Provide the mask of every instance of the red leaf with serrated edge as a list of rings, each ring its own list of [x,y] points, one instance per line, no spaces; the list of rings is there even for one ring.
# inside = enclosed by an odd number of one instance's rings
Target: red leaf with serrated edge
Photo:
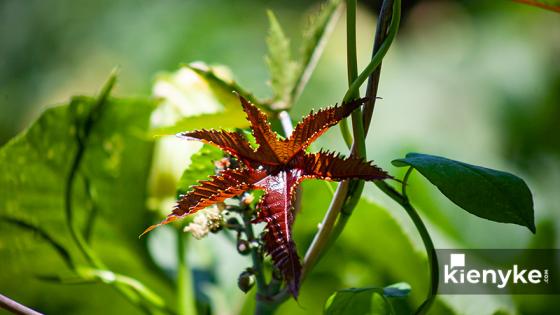
[[[257,207],[259,211],[254,222],[266,222],[266,229],[263,237],[266,253],[270,255],[275,267],[281,272],[290,292],[296,299],[299,291],[301,272],[301,265],[292,236],[292,227],[294,220],[293,203],[296,189],[303,179],[312,178],[338,181],[348,179],[380,180],[391,178],[386,172],[368,162],[352,156],[347,158],[328,152],[306,153],[305,149],[330,127],[349,115],[363,103],[364,99],[354,101],[340,106],[323,109],[304,118],[288,139],[282,139],[272,130],[265,113],[240,96],[240,100],[251,126],[258,147],[255,151],[242,134],[228,131],[202,130],[182,133],[178,135],[189,140],[199,140],[216,146],[239,159],[243,165],[240,169],[226,170],[193,187],[189,193],[181,197],[174,210],[160,223],[149,227],[144,234],[158,226],[171,222],[211,205],[249,190],[260,189],[266,191]]]
[[[369,162],[364,161],[363,159],[355,156],[345,157],[339,154],[331,152],[318,152],[304,155],[305,174],[321,179],[338,181],[346,179],[378,180],[392,178],[385,171]]]
[[[340,120],[349,116],[352,112],[363,104],[367,98],[363,98],[341,105],[319,110],[316,114],[312,112],[304,118],[301,122],[297,124],[287,142],[289,143],[291,151],[295,153],[301,150],[305,150],[309,145],[323,134],[331,127],[337,124]]]
[[[205,129],[189,132],[185,132],[177,134],[178,137],[188,140],[196,140],[219,147],[221,149],[231,155],[248,164],[254,160],[260,160],[259,156],[248,143],[244,135],[238,132],[233,132],[222,130],[203,130]]]
[[[282,147],[281,142],[278,138],[276,133],[272,130],[267,118],[266,114],[253,105],[242,97],[240,98],[243,108],[247,115],[247,118],[251,125],[252,132],[256,142],[259,146],[257,150],[258,155],[263,157],[263,160],[267,160],[267,164],[278,165],[286,162],[289,157],[287,153]]]
[[[193,186],[189,192],[181,196],[178,202],[170,215],[164,220],[158,224],[152,225],[142,233],[142,235],[161,225],[167,224],[187,215],[192,214],[211,205],[221,202],[229,198],[239,195],[248,190],[253,189],[253,185],[267,176],[266,172],[246,168],[246,169],[225,170],[216,175],[210,177],[210,180],[200,181],[199,185]]]

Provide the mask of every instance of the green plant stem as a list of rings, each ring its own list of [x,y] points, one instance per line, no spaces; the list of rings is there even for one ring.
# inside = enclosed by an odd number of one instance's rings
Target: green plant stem
[[[255,277],[257,290],[256,296],[255,315],[266,315],[273,314],[279,304],[269,299],[269,296],[275,292],[270,292],[272,286],[267,285],[266,280],[264,276],[263,255],[259,247],[253,245],[256,241],[251,221],[251,216],[248,210],[243,217],[243,218],[247,239],[251,247],[251,255]],[[279,287],[275,286],[275,290],[279,290]]]
[[[278,304],[271,303],[266,301],[259,300],[258,296],[254,315],[269,315],[273,314],[278,306]]]
[[[196,314],[196,308],[194,304],[195,299],[194,296],[194,291],[191,271],[187,265],[186,256],[186,241],[187,234],[180,229],[177,229],[177,260],[178,264],[177,271],[177,291],[178,315],[187,315]]]
[[[382,64],[381,62],[369,77],[366,92],[366,102],[363,107],[364,131],[367,135],[370,125],[376,102]],[[393,0],[384,0],[382,3],[378,20],[375,37],[372,50],[372,59],[379,50],[381,46],[386,39],[388,34],[388,31],[391,20],[393,5]]]
[[[343,181],[339,185],[323,220],[321,226],[305,256],[302,277],[305,277],[318,261],[323,254],[332,246],[344,228],[355,206],[358,202],[363,188],[363,183],[359,181]],[[391,13],[391,21],[387,37],[380,46],[378,51],[374,53],[373,57],[369,64],[360,74],[357,78],[353,80],[343,99],[343,103],[351,100],[358,92],[361,85],[373,72],[380,64],[388,50],[396,35],[400,21],[401,0],[394,1]],[[365,142],[361,143],[355,141],[352,145],[352,152],[357,152],[362,144],[365,147]],[[360,125],[359,121],[356,125],[355,133],[361,136],[360,131]],[[336,228],[332,227],[336,223]],[[363,133],[363,124],[361,130]]]
[[[346,13],[346,35],[347,69],[348,86],[350,87],[358,75],[357,64],[356,41],[356,12],[357,0],[346,0],[347,8]],[[361,120],[361,113],[359,110],[355,110],[352,114],[352,119],[354,131],[353,140],[350,134],[347,119],[343,119],[340,123],[340,126],[344,140],[349,147],[352,145],[352,142],[356,143],[359,142],[356,138],[356,129],[354,124],[357,119]],[[358,98],[359,96],[359,91],[355,90],[347,101]]]
[[[352,83],[346,93],[343,99],[345,101],[351,100],[352,95],[358,91],[360,87],[377,68],[381,63],[383,59],[388,51],[397,34],[400,22],[401,4],[401,0],[395,0],[393,6],[391,21],[387,37],[380,46],[379,50],[375,53],[370,62],[366,67]]]
[[[359,92],[359,88],[365,79],[369,75],[367,94],[368,99],[361,116],[358,116],[359,112],[355,111],[352,116],[354,136],[354,141],[351,148],[351,152],[363,158],[366,158],[365,145],[365,140],[373,112],[373,107],[375,103],[379,79],[380,69],[381,63],[397,33],[400,22],[400,18],[401,4],[400,0],[392,1],[383,1],[383,3],[376,31],[376,37],[374,41],[374,47],[372,59],[370,63],[357,79],[354,79],[344,98],[349,99],[356,98]],[[339,212],[338,219],[335,227],[329,237],[332,239],[327,243],[329,248],[339,236],[343,230],[360,198],[364,185],[364,181],[352,181],[343,205]],[[389,26],[389,19],[391,22]]]
[[[259,295],[264,296],[267,292],[267,286],[265,278],[263,272],[263,257],[258,247],[253,245],[256,240],[251,222],[251,216],[246,209],[243,219],[245,229],[245,233],[251,249],[251,256],[253,264],[253,268],[255,272],[255,276],[257,288],[257,305],[259,301]]]
[[[320,258],[324,249],[329,247],[328,245],[331,241],[332,231],[339,212],[343,207],[351,187],[356,185],[364,187],[362,182],[360,185],[359,181],[344,181],[339,184],[329,207],[329,210],[323,220],[321,226],[305,256],[302,273],[302,282],[310,270],[317,262]],[[346,21],[347,37],[347,67],[348,83],[350,87],[357,77],[356,31],[356,0],[347,0],[347,17]],[[348,126],[346,120],[341,120],[341,130],[346,144],[354,142],[352,153],[363,157],[365,154],[365,137],[363,130],[361,111],[356,110],[352,113],[353,131],[353,140],[349,135]],[[342,103],[359,97],[359,90],[354,90],[351,96]]]
[[[349,188],[349,181],[343,181],[338,186],[332,199],[327,212],[323,220],[319,229],[305,255],[302,270],[301,282],[303,282],[313,267],[315,266],[323,252],[329,242],[329,236],[331,233],[339,211],[336,212],[332,209],[341,209],[346,199],[339,196],[346,196]]]
[[[403,181],[403,194],[400,193],[383,181],[376,181],[375,184],[379,189],[403,207],[413,222],[421,237],[428,257],[428,261],[430,272],[430,289],[425,300],[415,312],[416,315],[426,314],[436,297],[439,284],[439,278],[438,261],[433,242],[425,225],[406,195],[406,184],[412,168],[408,170]]]

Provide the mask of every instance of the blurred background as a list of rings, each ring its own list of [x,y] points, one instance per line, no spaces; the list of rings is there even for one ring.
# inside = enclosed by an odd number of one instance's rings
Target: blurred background
[[[509,171],[524,178],[532,189],[535,201],[537,235],[519,226],[489,222],[470,215],[449,202],[419,176],[413,176],[409,193],[428,222],[438,248],[558,248],[560,221],[560,19],[558,14],[508,1],[431,1],[405,1],[401,30],[383,65],[378,103],[367,143],[368,157],[394,174],[401,174],[389,162],[411,151],[440,155],[471,163]],[[318,1],[229,1],[129,0],[113,1],[27,0],[0,0],[0,146],[28,126],[49,106],[67,101],[72,94],[91,94],[97,90],[115,65],[122,70],[115,94],[125,96],[149,96],[157,73],[177,71],[181,63],[197,61],[227,66],[241,86],[261,97],[270,96],[265,60],[267,25],[266,9],[274,10],[296,50],[305,13],[319,5]],[[390,248],[397,238],[410,241],[409,248],[422,253],[421,242],[412,225],[397,206],[379,194],[373,186],[367,186],[365,194],[372,204],[388,209],[388,216],[369,218],[369,206],[362,203],[337,246],[321,263],[304,288],[299,305],[292,300],[279,310],[280,314],[316,314],[332,290],[351,286],[384,285],[414,277],[425,282],[422,258],[419,266],[406,265],[409,253]],[[338,102],[346,89],[345,29],[342,17],[307,88],[293,110],[293,117],[297,119],[314,108]],[[459,314],[493,314],[498,310],[508,314],[552,314],[560,307],[554,296],[447,296],[442,299]],[[229,259],[236,251],[217,250],[224,246],[216,236],[203,241],[189,243],[202,252],[218,252],[224,259],[215,259],[219,265],[228,262],[230,270],[223,272],[229,290],[212,301],[221,300],[217,314],[236,314],[243,306],[243,295],[235,286],[237,274],[248,261]],[[360,1],[358,20],[358,47],[360,66],[365,66],[369,59],[379,1]],[[307,246],[326,206],[325,202],[308,193],[309,203],[317,207],[305,210],[296,223],[296,235],[300,252]],[[44,305],[51,313],[96,314],[101,309],[62,308],[61,304],[21,293],[20,298],[30,305]],[[333,128],[316,145],[346,152],[337,128]],[[152,253],[160,266],[170,260],[163,246],[152,245]],[[32,291],[33,287],[15,290],[15,284],[0,283],[0,291]],[[413,286],[414,299],[421,301],[425,288]],[[403,231],[390,236],[392,224],[399,224]],[[167,232],[160,232],[157,237],[165,240]],[[315,190],[313,183],[303,189]],[[135,312],[123,305],[123,311]]]

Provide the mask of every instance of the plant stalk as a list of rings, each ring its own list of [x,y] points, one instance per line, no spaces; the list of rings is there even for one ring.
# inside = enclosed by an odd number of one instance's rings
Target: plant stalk
[[[0,295],[0,308],[4,309],[14,314],[27,315],[42,315],[42,313],[40,313],[32,309],[13,300],[1,294]]]
[[[187,264],[186,257],[186,241],[187,234],[180,229],[177,229],[177,256],[178,261],[177,274],[177,297],[178,315],[187,315],[196,314],[196,312],[193,283],[192,278],[192,273]]]
[[[364,130],[367,136],[376,102],[382,64],[381,62],[369,77],[366,92],[366,102],[363,108],[364,126]],[[386,40],[391,19],[391,13],[393,6],[393,0],[382,1],[382,4],[378,21],[372,52],[372,60],[381,47],[382,43]]]
[[[311,270],[321,257],[334,243],[344,228],[354,208],[359,200],[363,186],[363,182],[359,181],[343,181],[339,185],[323,220],[321,226],[314,239],[305,256],[302,278]],[[391,12],[391,21],[387,37],[383,41],[379,46],[379,50],[374,53],[372,59],[369,64],[351,83],[343,99],[343,103],[348,102],[359,94],[359,88],[372,73],[377,69],[388,50],[396,35],[400,22],[401,0],[394,0]],[[354,154],[362,150],[365,154],[365,132],[362,124],[364,121],[361,115],[359,121],[353,119],[354,125],[354,133],[358,136],[352,144],[352,151]],[[386,10],[381,12],[388,16],[390,11]],[[337,228],[332,227],[336,222]],[[374,99],[376,95],[371,95]],[[356,142],[358,139],[363,141]],[[356,22],[347,20],[347,22]]]
[[[428,257],[428,261],[430,272],[430,289],[425,300],[416,311],[415,314],[419,315],[426,314],[436,298],[439,284],[439,278],[438,261],[433,242],[426,227],[418,213],[409,200],[406,194],[406,186],[408,178],[413,168],[410,168],[407,172],[403,180],[403,194],[400,193],[383,181],[376,181],[375,183],[377,187],[401,206],[407,213],[413,222],[421,237]]]

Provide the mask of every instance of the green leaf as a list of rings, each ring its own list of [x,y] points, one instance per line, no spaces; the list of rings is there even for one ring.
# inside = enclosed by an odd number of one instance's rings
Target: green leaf
[[[204,145],[201,150],[194,154],[191,158],[191,163],[183,173],[177,186],[177,194],[184,194],[189,191],[191,186],[197,184],[199,180],[203,180],[209,176],[215,174],[215,166],[214,162],[223,158],[224,156],[222,151],[210,145]]]
[[[74,263],[70,255],[65,247],[60,244],[55,240],[46,232],[41,228],[37,226],[19,219],[1,216],[0,215],[0,220],[18,227],[24,231],[30,232],[35,234],[41,240],[45,242],[51,246],[54,251],[56,251],[60,258],[64,259],[63,260],[69,268],[74,268]]]
[[[295,102],[299,98],[312,74],[326,45],[327,40],[334,29],[340,15],[343,1],[339,0],[329,0],[323,5],[319,11],[309,17],[309,23],[304,32],[304,36],[302,46],[301,55],[298,61],[298,69],[294,86],[291,93],[291,102]]]
[[[210,88],[213,89],[216,94],[220,95],[221,93],[225,93],[229,95],[230,93],[235,92],[239,94],[257,106],[261,106],[260,101],[252,94],[243,88],[239,85],[233,80],[229,79],[222,74],[221,76],[213,67],[209,67],[202,63],[192,63],[185,66],[193,71],[210,83]]]
[[[154,95],[161,99],[162,103],[154,113],[152,119],[153,135],[169,135],[184,131],[207,128],[242,128],[248,126],[248,124],[238,98],[234,92],[238,93],[256,104],[260,104],[257,99],[228,78],[229,70],[222,67],[209,67],[201,63],[186,65],[173,74],[160,74],[154,86]]]
[[[378,314],[382,315],[389,314],[397,314],[391,300],[396,300],[408,296],[411,287],[405,283],[399,283],[385,288],[378,288],[374,287],[366,288],[352,288],[340,290],[330,296],[325,305],[324,314],[328,315],[359,314],[369,315]]]
[[[116,272],[132,277],[164,297],[172,296],[172,284],[156,271],[144,244],[136,237],[151,221],[151,215],[146,209],[146,184],[152,154],[153,144],[147,134],[150,115],[156,105],[152,99],[125,99],[109,98],[102,111],[95,113],[95,119],[89,119],[97,100],[90,97],[76,97],[67,105],[50,108],[28,129],[0,149],[0,216],[8,219],[0,220],[0,254],[3,271],[0,276],[4,292],[24,302],[31,300],[38,301],[46,294],[53,298],[39,308],[47,314],[76,305],[96,313],[114,312],[131,313],[138,311],[111,288],[94,284],[77,287],[55,286],[35,280],[32,275],[41,274],[67,276],[73,272],[66,262],[70,259],[77,267],[86,263],[69,232],[66,220],[64,193],[72,163],[78,151],[77,135],[86,122],[92,122],[87,139],[80,137],[86,147],[74,181],[73,202],[73,221],[80,231],[91,231],[90,245],[107,266]],[[100,300],[90,300],[91,295]]]
[[[560,0],[513,0],[513,1],[530,5],[557,12],[560,12]]]
[[[532,195],[527,185],[521,178],[509,173],[473,165],[437,156],[414,153],[408,153],[404,159],[398,159],[391,162],[398,167],[411,166],[417,170],[433,184],[449,199],[463,209],[477,216],[493,221],[507,223],[513,223],[528,227],[534,234],[535,230],[534,215]]]
[[[290,95],[295,83],[297,67],[297,63],[292,59],[289,39],[285,35],[277,19],[272,11],[268,11],[270,27],[267,39],[268,52],[265,58],[271,75],[270,84],[274,94],[273,99],[274,104],[271,106],[275,109],[284,109],[289,105]]]
[[[409,284],[404,282],[400,282],[388,286],[383,289],[384,293],[385,296],[390,297],[404,297],[408,296],[411,290],[411,288]]]

